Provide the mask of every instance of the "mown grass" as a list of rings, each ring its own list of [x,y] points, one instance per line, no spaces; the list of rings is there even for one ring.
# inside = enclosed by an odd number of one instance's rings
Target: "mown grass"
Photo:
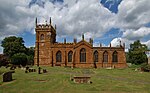
[[[13,73],[13,81],[4,83],[2,81],[2,75],[1,73],[0,79],[0,93],[150,93],[150,73],[141,72],[135,71],[130,68],[124,69],[110,69],[112,70],[104,69],[84,69],[76,68],[74,69],[62,67],[41,67],[48,70],[48,73],[43,74],[39,74],[36,72],[29,73],[25,73],[25,71],[20,69],[19,68],[15,70],[15,73]],[[94,83],[90,84],[76,84],[72,81],[70,80],[70,76],[80,76],[82,75],[86,75],[91,76],[91,81]],[[4,68],[0,68],[0,71],[2,72]],[[37,67],[33,67],[36,68],[37,70]]]

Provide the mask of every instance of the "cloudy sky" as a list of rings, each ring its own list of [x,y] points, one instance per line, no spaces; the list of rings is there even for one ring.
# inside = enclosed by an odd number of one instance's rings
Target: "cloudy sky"
[[[94,38],[94,46],[100,45],[98,44],[102,42],[104,46],[108,46],[111,42],[113,46],[116,46],[120,40],[126,43],[126,49],[129,48],[129,44],[138,39],[145,44],[150,48],[150,0],[0,0],[0,43],[5,37],[12,36],[20,36],[24,39],[26,47],[34,46],[35,42],[35,18],[38,17],[38,23],[42,23],[49,22],[49,17],[53,18],[52,19],[52,24],[57,26],[57,41],[62,43],[64,38],[67,38],[67,42],[72,42],[75,36],[79,41],[81,39],[81,35],[84,34],[87,41],[90,38]],[[0,53],[2,53],[2,47],[0,47]]]

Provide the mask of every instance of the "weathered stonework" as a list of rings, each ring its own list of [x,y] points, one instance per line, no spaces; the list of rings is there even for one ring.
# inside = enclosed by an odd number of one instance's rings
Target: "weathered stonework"
[[[77,40],[75,38],[73,43],[67,43],[65,39],[64,42],[65,43],[60,43],[56,42],[56,25],[55,28],[51,25],[51,18],[49,24],[37,24],[37,19],[36,22],[36,29],[35,27],[36,35],[35,50],[34,63],[35,65],[39,64],[39,65],[58,66],[67,66],[74,67],[87,68],[91,68],[95,67],[99,68],[104,67],[104,68],[108,67],[123,68],[127,67],[126,62],[125,53],[124,51],[125,47],[120,44],[120,46],[116,47],[111,47],[111,44],[110,47],[102,47],[101,45],[98,47],[93,47],[93,41],[91,38],[89,42],[88,43],[85,39],[84,41],[84,36],[82,36],[82,40],[79,42],[75,41]],[[86,51],[86,62],[80,62],[80,52],[83,47]],[[56,55],[59,50],[61,53],[61,62],[56,62]],[[105,52],[109,53],[108,54],[108,62],[103,62],[104,59],[103,54]],[[98,62],[94,62],[94,52],[97,51],[98,53]],[[115,51],[117,54],[117,62],[112,62],[113,59],[112,56]],[[68,54],[71,50],[73,53],[71,57],[72,61],[70,62],[68,62]]]

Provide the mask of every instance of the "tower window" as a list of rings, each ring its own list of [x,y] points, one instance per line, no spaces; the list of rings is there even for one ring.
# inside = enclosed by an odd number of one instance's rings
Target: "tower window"
[[[41,33],[40,40],[44,40],[44,34],[42,34]]]

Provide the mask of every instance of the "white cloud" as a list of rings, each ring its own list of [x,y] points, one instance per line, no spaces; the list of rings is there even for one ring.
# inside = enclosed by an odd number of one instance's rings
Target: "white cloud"
[[[130,47],[130,44],[134,42],[133,40],[129,40],[125,38],[119,37],[118,38],[114,38],[111,42],[111,44],[113,47],[120,46],[120,40],[121,42],[122,47],[125,43],[125,51],[127,52]]]
[[[114,38],[111,42],[111,46],[115,47],[120,45],[121,38]]]
[[[144,26],[150,22],[149,15],[150,17],[150,0],[123,0],[119,6],[118,9],[119,10],[115,17],[117,18],[115,18],[116,20],[115,27],[120,28],[123,33],[121,37],[124,41],[125,39],[126,47],[129,48],[129,44],[134,42],[136,40],[140,40],[147,36],[150,36],[150,28],[148,27],[146,27]],[[118,39],[113,39],[112,42],[115,43],[114,45],[118,44],[116,43],[118,42],[114,42]],[[148,43],[146,44],[149,46],[150,46]]]
[[[133,40],[140,39],[146,36],[150,35],[150,28],[146,27],[142,27],[137,30],[132,29],[128,29],[123,33],[123,37],[129,39],[129,40]]]
[[[147,45],[150,50],[150,40],[149,40],[145,42],[142,42],[142,43]]]
[[[139,29],[142,25],[143,27],[146,23],[150,22],[149,15],[150,17],[150,9],[149,11],[150,5],[150,0],[123,0],[119,6],[119,10],[117,16],[117,21],[115,22],[119,23],[118,26],[119,27],[121,27],[125,29]]]

